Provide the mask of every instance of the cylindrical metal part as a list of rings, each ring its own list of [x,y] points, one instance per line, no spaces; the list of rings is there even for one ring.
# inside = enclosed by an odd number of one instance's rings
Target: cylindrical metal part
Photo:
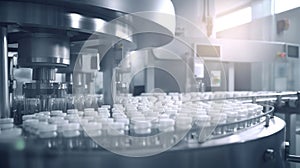
[[[84,73],[73,73],[73,84],[72,93],[77,94],[83,94],[87,93],[87,89],[86,76]]]
[[[66,35],[42,33],[33,33],[26,36],[19,40],[18,44],[18,63],[20,66],[33,68],[31,67],[58,67],[65,66],[69,65],[70,61],[70,48],[69,39]]]
[[[7,48],[8,50],[7,37],[7,28],[3,26],[1,27],[0,28],[0,81],[2,82],[0,86],[0,114],[1,118],[11,117],[10,116],[9,95],[8,76],[8,53]]]
[[[51,81],[55,80],[55,69],[46,67],[40,67],[38,68],[34,68],[33,71],[33,77],[32,75],[33,80],[45,81],[49,81],[53,80]]]
[[[113,86],[113,79],[112,81],[113,73],[113,69],[114,69],[116,65],[115,60],[115,56],[121,53],[116,50],[112,49],[110,49],[106,54],[101,61],[101,66],[103,73],[103,88],[104,104],[114,105],[113,104],[114,102],[113,97],[114,97],[112,88]]]
[[[291,162],[300,163],[300,156],[292,155],[288,155],[287,157],[287,161]]]
[[[61,86],[57,83],[44,83],[38,82],[36,83],[26,83],[23,88],[23,93],[24,91],[25,98],[38,98],[42,95],[46,95],[50,97],[57,97],[58,94],[57,94],[60,87]]]

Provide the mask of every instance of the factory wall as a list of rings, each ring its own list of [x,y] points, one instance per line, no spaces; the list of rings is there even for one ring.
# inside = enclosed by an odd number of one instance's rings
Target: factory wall
[[[274,41],[278,41],[283,42],[300,44],[300,39],[297,35],[296,37],[295,34],[298,34],[300,26],[300,22],[298,21],[300,13],[300,8],[296,8],[276,15],[271,15],[261,18],[255,20],[250,23],[246,24],[230,29],[220,32],[217,33],[217,38],[229,38],[249,40],[255,40]],[[289,29],[283,32],[278,34],[276,28],[276,21],[281,20],[283,19],[288,19],[290,23]]]
[[[296,8],[291,10],[281,13],[275,15],[271,15],[261,18],[255,20],[250,23],[246,24],[230,29],[217,33],[217,38],[225,38],[247,40],[252,40],[273,41],[291,43],[300,45],[300,36],[297,36],[300,26],[300,22],[298,21],[300,13],[300,8]],[[299,59],[277,59],[273,62],[265,62],[251,63],[251,71],[243,71],[240,66],[235,66],[235,71],[244,73],[235,76],[235,81],[242,81],[243,76],[251,76],[249,83],[251,83],[251,90],[257,91],[258,90],[299,90],[300,82],[299,78],[300,74],[300,70],[297,64],[299,64]],[[276,67],[281,64],[287,64],[286,73],[286,86],[279,86],[281,81],[277,78],[276,80]],[[288,19],[290,24],[288,29],[280,33],[277,33],[277,20]],[[236,82],[236,89],[241,88],[242,83]]]
[[[285,12],[276,15],[276,20],[288,19],[290,23],[289,29],[279,34],[275,34],[275,32],[270,36],[274,37],[275,42],[276,41],[283,41],[289,43],[293,43],[300,44],[300,36],[298,35],[299,33],[300,24],[299,20],[300,12],[300,8],[295,8],[295,9]]]

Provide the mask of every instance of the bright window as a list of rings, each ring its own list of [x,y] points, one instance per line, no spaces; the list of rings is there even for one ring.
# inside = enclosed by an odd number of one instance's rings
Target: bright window
[[[216,32],[222,31],[237,26],[247,23],[251,22],[252,20],[252,9],[251,7],[247,7],[233,12],[216,18],[215,24],[215,28]]]
[[[290,10],[295,8],[300,7],[300,0],[275,0],[275,6],[274,10],[275,14]]]

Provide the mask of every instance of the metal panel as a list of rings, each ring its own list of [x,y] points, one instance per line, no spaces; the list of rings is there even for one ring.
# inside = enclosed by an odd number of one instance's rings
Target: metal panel
[[[285,43],[275,42],[253,41],[224,39],[225,40],[220,40],[222,48],[221,59],[221,61],[232,62],[271,62],[275,61],[278,52],[283,52],[285,47]]]

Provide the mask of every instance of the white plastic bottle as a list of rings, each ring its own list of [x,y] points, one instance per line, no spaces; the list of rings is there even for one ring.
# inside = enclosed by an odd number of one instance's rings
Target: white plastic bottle
[[[158,137],[159,138],[158,141],[159,145],[162,145],[163,147],[167,147],[174,143],[175,141],[173,134],[174,136],[175,127],[174,129],[175,123],[176,122],[172,119],[160,119],[158,123],[159,123],[158,126],[159,132],[160,130]]]
[[[42,144],[49,148],[56,148],[57,146],[56,139],[58,134],[57,133],[57,125],[53,124],[39,124],[38,128],[37,137],[41,139],[39,140],[43,143]]]

